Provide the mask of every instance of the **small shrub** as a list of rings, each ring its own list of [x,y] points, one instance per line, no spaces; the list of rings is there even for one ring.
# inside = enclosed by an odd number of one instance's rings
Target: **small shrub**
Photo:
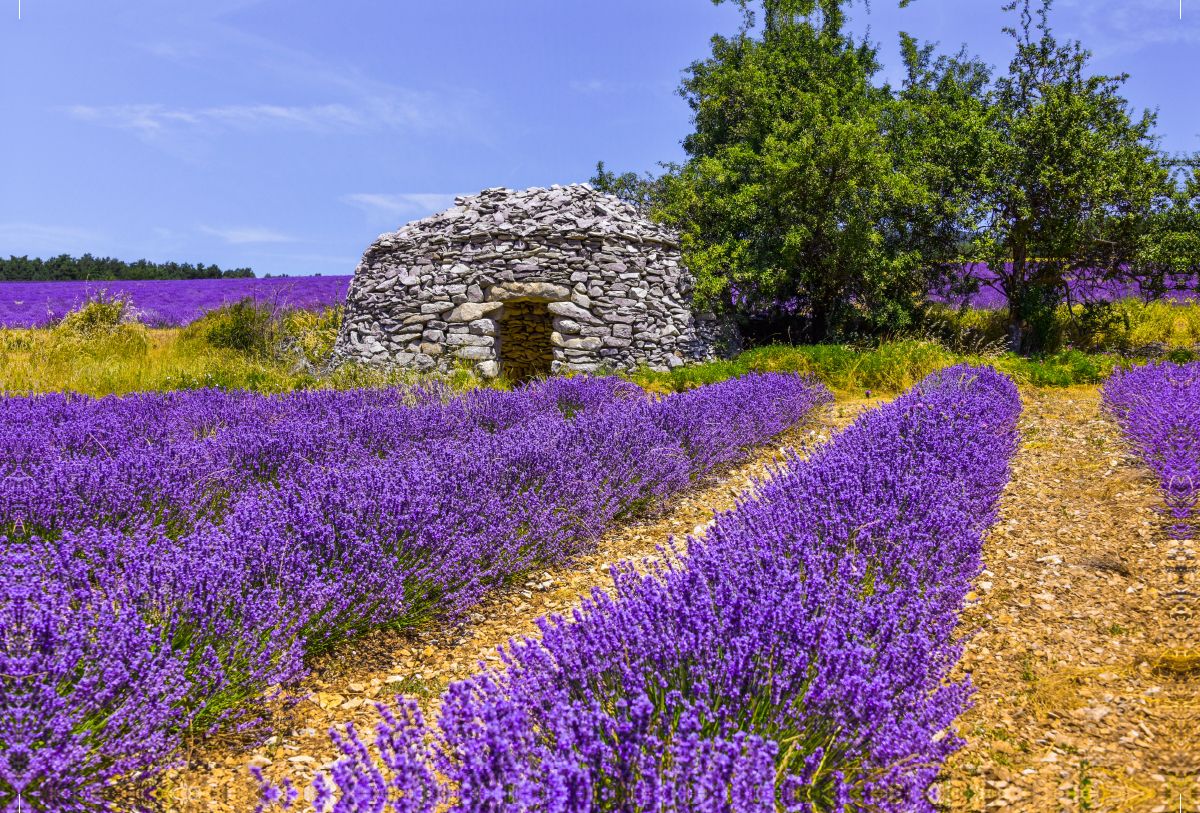
[[[145,355],[150,344],[147,329],[135,320],[127,300],[120,297],[111,297],[102,292],[89,299],[78,309],[69,313],[54,327],[44,348],[46,356],[50,358],[69,358],[75,356],[85,356],[91,358],[118,357],[136,357]]]
[[[80,308],[67,314],[57,326],[61,331],[85,335],[114,329],[131,315],[128,302],[125,298],[107,295],[104,291],[90,297]]]
[[[283,337],[281,343],[285,352],[312,366],[321,366],[330,359],[341,325],[342,319],[342,306],[327,308],[321,312],[298,310],[289,310],[283,318]]]
[[[214,348],[231,350],[254,357],[265,357],[273,354],[281,332],[274,306],[259,304],[253,297],[247,297],[209,312],[184,330],[184,339],[200,339]]]

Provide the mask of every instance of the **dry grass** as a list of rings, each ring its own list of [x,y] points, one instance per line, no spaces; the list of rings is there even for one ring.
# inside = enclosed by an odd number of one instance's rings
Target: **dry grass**
[[[1129,350],[1151,342],[1162,342],[1175,347],[1193,347],[1200,342],[1200,303],[1193,299],[1178,303],[1161,300],[1145,302],[1132,297],[1111,303],[1106,311],[1089,314],[1085,308],[1061,306],[1055,311],[1051,346],[1045,349],[1052,352],[1068,346],[1106,348],[1116,350]],[[961,310],[942,306],[933,308],[927,329],[936,331],[945,339],[964,344],[964,353],[970,345],[981,347],[1003,345],[1007,339],[1006,310],[966,309]]]

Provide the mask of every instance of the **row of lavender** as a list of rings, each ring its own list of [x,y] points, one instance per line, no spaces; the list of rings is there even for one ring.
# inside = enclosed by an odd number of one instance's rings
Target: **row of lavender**
[[[110,281],[0,282],[0,327],[19,328],[36,328],[51,325],[98,295],[123,298],[129,303],[129,312],[144,324],[156,327],[176,327],[185,325],[203,316],[206,312],[248,297],[263,304],[310,310],[317,310],[342,304],[353,276],[245,279]]]
[[[1200,493],[1200,362],[1181,365],[1164,362],[1116,372],[1103,388],[1103,405],[1115,418],[1132,447],[1159,479],[1171,523],[1170,532],[1173,539],[1186,540],[1194,537],[1194,513]]]
[[[537,564],[567,559],[584,548],[616,517],[655,503],[804,418],[830,397],[821,385],[795,375],[760,375],[656,400],[618,379],[558,379],[510,393],[479,391],[457,399],[437,388],[260,396],[204,391],[94,399],[58,395],[0,400],[0,810],[98,810],[118,792],[146,786],[171,759],[183,731],[252,726],[254,704],[266,687],[296,678],[305,657],[350,635],[378,626],[460,613],[495,583]]]
[[[316,809],[348,813],[595,811],[932,811],[927,791],[945,757],[960,745],[950,726],[969,700],[970,683],[949,680],[962,648],[954,636],[962,603],[981,567],[981,543],[1008,477],[1008,459],[1016,448],[1020,398],[1011,382],[991,369],[956,366],[932,376],[894,403],[869,413],[807,461],[795,460],[688,546],[678,563],[643,575],[628,566],[614,575],[615,597],[597,591],[570,624],[559,617],[541,622],[542,639],[513,642],[503,671],[490,670],[448,688],[436,726],[427,725],[414,702],[387,709],[372,750],[352,728],[344,739],[331,731],[343,754],[328,780],[319,774]],[[294,789],[267,788],[271,801],[295,794]]]

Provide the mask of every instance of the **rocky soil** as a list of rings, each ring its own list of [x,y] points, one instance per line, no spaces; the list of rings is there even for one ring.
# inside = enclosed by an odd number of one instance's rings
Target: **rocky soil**
[[[1164,537],[1155,509],[1159,504],[1154,480],[1122,446],[1117,428],[1101,413],[1096,387],[1025,391],[1021,427],[1024,438],[1001,509],[1002,519],[985,543],[986,570],[964,616],[962,634],[972,636],[956,677],[967,671],[978,690],[974,706],[958,722],[966,744],[950,762],[933,792],[945,810],[1170,811],[1200,807],[1200,694],[1195,678],[1200,672],[1192,590],[1194,551]],[[535,619],[546,612],[568,615],[583,593],[608,586],[608,563],[660,556],[671,538],[701,532],[714,513],[732,508],[738,495],[768,473],[780,450],[774,447],[673,501],[663,513],[618,527],[598,541],[595,552],[566,569],[531,574],[525,583],[494,592],[459,628],[426,628],[407,634],[376,634],[320,661],[296,693],[307,698],[290,709],[273,708],[276,738],[251,750],[220,742],[190,752],[191,768],[173,774],[161,793],[175,812],[253,810],[256,791],[246,766],[257,763],[276,782],[286,776],[311,800],[313,777],[337,757],[326,732],[332,727],[370,732],[377,719],[372,702],[403,694],[419,696],[431,707],[448,681],[499,660],[496,648],[515,636],[535,634]],[[872,401],[831,404],[816,424],[796,430],[776,445],[804,450],[826,439]]]
[[[1101,411],[1096,387],[1024,392],[1023,443],[1001,508],[1002,520],[984,545],[988,571],[977,583],[978,601],[964,617],[964,634],[978,629],[960,666],[979,688],[974,707],[959,722],[968,743],[949,764],[939,789],[948,810],[1093,810],[1162,812],[1197,809],[1200,799],[1200,698],[1198,694],[1193,549],[1165,537],[1155,509],[1160,505],[1155,481],[1123,447],[1117,429]]]

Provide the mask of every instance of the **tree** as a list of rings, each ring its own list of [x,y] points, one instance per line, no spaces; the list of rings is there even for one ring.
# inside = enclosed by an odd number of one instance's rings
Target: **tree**
[[[935,44],[919,47],[914,38],[901,31],[901,54],[907,72],[901,88],[884,108],[882,126],[895,171],[902,174],[911,187],[909,195],[897,198],[882,229],[895,255],[908,255],[919,263],[926,290],[952,294],[974,293],[974,282],[960,274],[962,254],[976,228],[983,181],[984,156],[991,137],[988,120],[989,69],[980,59],[968,56],[965,46],[954,56],[934,56]]]
[[[142,260],[132,263],[106,257],[98,258],[88,253],[77,259],[66,254],[44,260],[11,256],[8,260],[0,259],[0,281],[46,281],[176,280],[232,278],[253,278],[254,274],[250,268],[222,270],[215,265],[166,263],[158,264]]]
[[[596,175],[589,179],[589,183],[597,190],[603,193],[613,195],[624,201],[631,203],[643,215],[647,214],[658,199],[658,181],[649,173],[643,178],[632,172],[627,172],[620,175],[604,170],[604,161],[598,161],[596,169]]]
[[[1200,286],[1200,177],[1196,174],[1200,166],[1200,153],[1173,161],[1175,188],[1168,204],[1160,207],[1142,223],[1136,238],[1136,249],[1128,270],[1130,277],[1135,280],[1144,298],[1152,299],[1180,291],[1196,291]]]
[[[800,309],[809,315],[809,340],[824,341],[841,318],[851,316],[876,329],[901,329],[911,322],[913,309],[925,298],[919,260],[896,234],[895,213],[920,206],[923,194],[897,171],[880,123],[891,94],[870,82],[879,67],[875,48],[846,34],[842,0],[763,0],[761,38],[752,37],[755,19],[748,0],[741,0],[745,22],[736,37],[713,37],[711,58],[691,64],[679,91],[692,108],[695,130],[682,141],[689,161],[670,169],[661,179],[661,199],[652,214],[679,227],[686,260],[697,277],[696,305],[719,310],[740,309],[777,312]]]
[[[1118,89],[1128,76],[1084,76],[1090,53],[1077,42],[1062,46],[1052,37],[1047,19],[1052,0],[1042,0],[1034,26],[1029,0],[1013,0],[1005,10],[1021,10],[1021,29],[1005,28],[1016,42],[1016,53],[1005,76],[999,78],[989,100],[990,141],[986,144],[980,207],[981,223],[966,259],[986,262],[993,276],[982,281],[1001,290],[1009,304],[1011,350],[1018,352],[1034,348],[1029,328],[1072,289],[1086,293],[1091,286],[1122,280],[1137,269],[1136,256],[1148,222],[1165,207],[1172,194],[1168,164],[1152,132],[1156,114],[1146,111],[1135,119]],[[1035,40],[1030,27],[1042,32]]]

